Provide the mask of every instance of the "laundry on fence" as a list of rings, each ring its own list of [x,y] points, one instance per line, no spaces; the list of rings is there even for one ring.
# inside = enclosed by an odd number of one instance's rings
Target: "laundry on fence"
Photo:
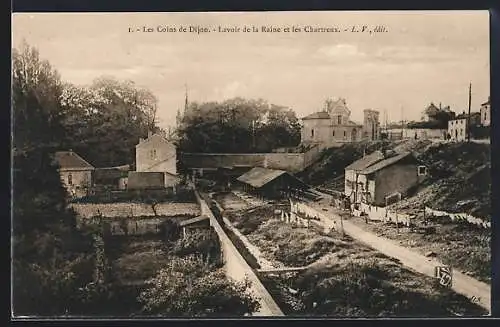
[[[369,220],[376,221],[390,222],[395,223],[399,223],[409,227],[412,223],[413,216],[403,213],[398,213],[394,211],[387,210],[386,208],[382,207],[375,206],[364,203],[360,203],[357,208],[356,205],[352,205],[351,208],[353,215],[359,217],[363,215],[367,216]]]
[[[478,218],[466,213],[451,213],[444,211],[435,210],[429,207],[425,207],[425,211],[426,217],[448,217],[452,221],[465,221],[472,224],[480,226],[484,228],[491,228],[491,223]]]

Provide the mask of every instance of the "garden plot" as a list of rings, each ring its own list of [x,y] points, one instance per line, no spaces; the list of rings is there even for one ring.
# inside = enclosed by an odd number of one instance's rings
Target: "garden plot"
[[[487,311],[478,305],[474,304],[466,297],[437,284],[435,279],[407,269],[395,260],[390,258],[347,237],[343,237],[335,232],[324,235],[319,230],[315,236],[309,233],[309,237],[303,236],[296,241],[289,237],[301,235],[295,231],[291,232],[277,227],[273,221],[261,226],[261,230],[277,230],[260,237],[268,240],[266,247],[260,246],[261,250],[278,260],[296,264],[306,264],[312,261],[306,270],[295,274],[283,274],[279,275],[261,274],[261,280],[287,315],[318,315],[342,317],[419,316],[441,317],[486,315]],[[302,250],[299,244],[307,244]],[[271,246],[272,238],[277,245]],[[290,246],[285,245],[288,239]]]
[[[250,207],[249,203],[242,199],[242,198],[231,192],[229,193],[221,193],[214,196],[214,199],[226,210],[239,210],[246,209]]]
[[[277,274],[261,273],[260,278],[286,315],[320,315],[342,317],[348,316],[359,317],[382,316],[426,316],[447,317],[464,315],[471,316],[487,314],[480,306],[472,303],[468,298],[436,284],[435,279],[405,268],[398,262],[350,238],[334,231],[328,232],[313,223],[309,228],[285,223],[273,217],[272,209],[240,214],[232,212],[227,216],[269,262],[286,267],[306,267],[305,271]]]

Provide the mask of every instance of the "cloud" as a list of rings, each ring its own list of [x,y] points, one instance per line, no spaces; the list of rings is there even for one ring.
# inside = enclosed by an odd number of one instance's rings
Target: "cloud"
[[[356,45],[348,44],[335,44],[337,45],[324,46],[319,48],[316,52],[316,57],[338,60],[349,59],[361,59],[366,57],[365,53],[360,51],[360,49]]]
[[[216,99],[228,99],[244,95],[248,89],[245,85],[238,81],[233,81],[219,88],[215,88],[213,98]]]

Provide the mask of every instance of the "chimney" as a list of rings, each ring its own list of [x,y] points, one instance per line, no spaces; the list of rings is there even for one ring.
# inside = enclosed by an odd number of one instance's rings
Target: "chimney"
[[[439,108],[441,111],[442,108],[441,101],[439,104]]]

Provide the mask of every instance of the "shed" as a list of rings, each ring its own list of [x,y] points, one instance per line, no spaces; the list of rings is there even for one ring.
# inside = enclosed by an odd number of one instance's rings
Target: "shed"
[[[165,189],[165,174],[162,172],[142,172],[130,171],[128,177],[128,183],[127,187],[129,190],[136,189],[134,190],[141,189]]]
[[[181,221],[179,225],[182,229],[183,236],[185,237],[189,232],[198,230],[202,229],[206,229],[210,227],[210,221],[208,217],[203,215],[199,216],[185,220]]]
[[[263,198],[279,198],[285,196],[289,196],[297,192],[302,192],[308,190],[309,186],[299,179],[286,171],[271,169],[260,167],[255,167],[248,171],[236,179],[243,187],[245,191],[256,195]]]

